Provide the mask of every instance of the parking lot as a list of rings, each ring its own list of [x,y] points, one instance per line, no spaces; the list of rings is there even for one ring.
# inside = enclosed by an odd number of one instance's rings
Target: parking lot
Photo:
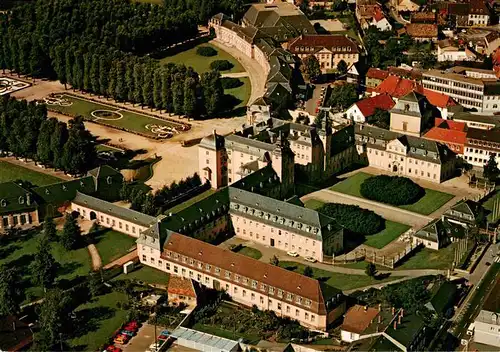
[[[150,345],[154,342],[155,336],[154,330],[154,325],[146,323],[138,330],[136,337],[135,335],[127,344],[122,346],[118,346],[125,352],[141,352],[148,351]],[[156,329],[156,336],[159,336],[161,332],[165,328],[157,326]]]
[[[318,107],[319,106],[318,101],[321,101],[323,96],[322,97],[322,92],[325,91],[328,84],[316,84],[313,93],[312,97],[306,103],[306,104],[305,108],[308,113],[315,116],[317,115]]]

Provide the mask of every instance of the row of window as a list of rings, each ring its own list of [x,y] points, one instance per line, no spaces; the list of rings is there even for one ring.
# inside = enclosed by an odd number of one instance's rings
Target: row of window
[[[30,224],[32,223],[32,219],[31,214],[23,214],[19,215],[12,215],[12,218],[13,226],[17,226],[18,224],[23,225],[27,223]],[[5,215],[2,220],[3,227],[5,228],[9,227],[9,217]]]
[[[248,224],[250,225],[254,225],[255,223],[255,228],[259,229],[259,223],[264,231],[266,228],[266,224],[260,224],[259,222],[251,220],[248,220]],[[283,233],[283,235],[288,236],[289,234],[287,231],[283,231],[279,229],[278,228],[277,232],[280,237]],[[246,218],[242,218],[243,224],[246,225],[247,223],[247,219]],[[270,232],[274,234],[275,231],[274,227],[270,227]],[[236,222],[240,222],[240,217],[236,215]],[[312,239],[312,245],[316,247],[316,241]],[[306,237],[305,239],[305,243],[308,244],[310,239]],[[296,235],[292,233],[291,239],[294,240]],[[246,229],[243,229],[243,234],[246,234]],[[302,236],[298,236],[298,239],[302,239]],[[239,232],[239,226],[236,231]],[[265,236],[262,238],[265,239]]]

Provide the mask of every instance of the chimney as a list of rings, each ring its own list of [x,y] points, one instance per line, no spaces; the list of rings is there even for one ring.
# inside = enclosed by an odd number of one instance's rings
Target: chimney
[[[381,303],[379,303],[378,308],[379,313],[381,310]]]
[[[379,313],[378,318],[378,323],[381,323],[381,316]]]
[[[394,321],[394,324],[393,327],[395,331],[397,328],[397,323],[398,322]]]
[[[216,136],[216,129],[213,129],[213,135]]]
[[[364,311],[367,312],[368,308],[368,307],[366,304],[364,307]]]
[[[401,324],[401,314],[398,318],[398,324]]]
[[[393,317],[395,313],[395,309],[393,306],[392,308],[392,313]]]

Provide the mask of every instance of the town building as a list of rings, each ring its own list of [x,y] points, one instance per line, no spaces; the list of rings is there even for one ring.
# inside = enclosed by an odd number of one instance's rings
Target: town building
[[[488,161],[492,154],[495,158],[496,162],[500,164],[500,129],[484,130],[483,129],[469,128],[467,132],[464,156],[464,159],[470,164],[476,167],[482,168]]]
[[[371,22],[371,20],[374,16],[376,9],[381,7],[380,6],[376,0],[356,0],[355,9],[355,15],[359,23],[361,24],[364,22]]]
[[[424,134],[423,138],[431,140],[445,144],[449,149],[458,155],[463,157],[466,141],[467,130],[467,126],[465,123],[452,120],[446,120],[436,117],[434,127]]]
[[[452,61],[476,61],[477,57],[467,46],[468,45],[460,44],[458,41],[446,39],[438,42],[437,49],[437,62]]]
[[[418,42],[425,42],[427,41],[432,42],[436,42],[438,38],[438,28],[437,24],[419,23],[410,23],[405,26],[407,35],[413,39]]]
[[[164,234],[160,228],[160,224],[155,224],[150,230],[143,233],[137,242],[139,259],[143,265],[150,266],[175,276],[191,279],[208,288],[226,291],[235,302],[248,306],[255,306],[262,310],[271,310],[279,316],[288,317],[296,320],[306,327],[319,330],[326,330],[330,323],[341,317],[345,310],[345,301],[341,292],[329,286],[328,291],[323,284],[316,280],[291,271],[238,254],[190,237],[168,231]]]
[[[377,5],[377,6],[373,7],[372,17],[370,18],[368,13],[362,18],[360,22],[361,28],[365,30],[372,26],[376,27],[379,31],[388,31],[392,30],[392,26],[386,17],[381,7]]]
[[[476,69],[461,67],[455,67],[452,72],[446,72],[433,69],[424,72],[422,81],[424,88],[435,91],[444,93],[450,96],[457,102],[467,108],[474,108],[481,112],[488,112],[492,113],[498,111],[500,104],[500,80],[497,79],[494,71]]]
[[[356,42],[344,35],[300,35],[299,37],[289,40],[286,47],[288,51],[300,58],[302,60],[311,55],[313,55],[318,59],[322,72],[325,73],[329,70],[335,69],[340,61],[344,61],[348,68],[359,61],[359,50]]]
[[[488,30],[487,28],[468,28],[463,30],[457,34],[458,38],[463,41],[475,52],[481,55],[488,56],[492,55],[500,46],[500,33],[497,31]]]
[[[393,172],[403,176],[421,179],[436,183],[440,183],[453,176],[455,169],[455,154],[450,151],[445,145],[432,141],[421,138],[401,134],[371,126],[356,124],[355,129],[356,146],[360,160],[367,162],[371,166],[384,170],[387,172]]]
[[[465,123],[469,128],[474,128],[478,129],[489,130],[500,127],[500,117],[492,115],[488,115],[476,113],[466,112],[460,112],[453,115],[453,121]]]
[[[446,230],[447,228],[445,222],[438,218],[431,221],[431,222],[415,232],[412,237],[412,241],[413,245],[417,246],[422,245],[429,249],[438,250],[447,246],[450,242],[450,235],[449,237]]]
[[[434,108],[425,97],[425,95],[412,91],[399,99],[390,111],[390,130],[394,132],[402,133],[413,136],[420,137],[425,130],[430,126],[432,126],[434,114]]]
[[[444,6],[445,6],[448,16],[450,17],[457,27],[484,27],[490,25],[490,12],[484,0],[470,0],[465,2],[445,2]]]
[[[369,93],[382,83],[389,75],[388,71],[377,68],[369,68],[366,74],[365,82],[367,91]]]
[[[167,291],[168,297],[168,303],[172,305],[179,305],[183,304],[193,309],[197,306],[198,300],[198,295],[201,291],[199,284],[195,281],[189,278],[185,278],[178,276],[170,276],[168,283]]]
[[[394,107],[395,103],[389,95],[385,94],[381,94],[363,99],[355,103],[349,108],[346,111],[347,118],[357,123],[364,123],[369,121],[369,117],[375,113],[377,109],[385,111],[388,111]]]
[[[437,18],[436,13],[432,12],[415,12],[410,14],[410,22],[413,23],[424,23],[433,24],[437,23]]]
[[[396,102],[401,98],[407,95],[416,90],[419,91],[421,90],[420,84],[415,80],[404,78],[394,75],[388,75],[388,77],[372,90],[372,95],[387,94],[391,96]]]
[[[500,279],[497,278],[495,284],[483,305],[481,310],[474,321],[475,328],[474,329],[474,341],[483,344],[500,348]]]

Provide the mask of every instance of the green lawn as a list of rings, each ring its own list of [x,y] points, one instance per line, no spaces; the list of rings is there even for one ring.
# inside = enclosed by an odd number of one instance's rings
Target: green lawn
[[[128,253],[136,244],[137,239],[122,233],[113,230],[109,230],[96,235],[96,246],[100,255],[103,266],[115,260]]]
[[[227,330],[219,327],[204,324],[200,323],[197,323],[193,325],[192,329],[203,332],[209,334],[221,337],[232,340],[236,340],[241,338],[247,341],[257,343],[260,341],[260,336],[255,334],[243,333],[238,332],[234,330],[234,331]]]
[[[139,280],[149,284],[155,284],[168,285],[169,279],[169,274],[159,270],[147,266],[143,266],[139,268],[128,274],[121,274],[112,280],[121,280],[126,279],[135,280]]]
[[[187,50],[183,51],[172,56],[165,57],[160,60],[160,64],[166,64],[170,62],[178,64],[183,64],[189,67],[190,66],[199,74],[210,71],[210,63],[216,60],[226,60],[232,63],[233,67],[229,70],[220,73],[229,73],[243,72],[245,71],[242,65],[231,55],[223,50],[208,43],[204,43]],[[198,46],[208,46],[213,48],[217,51],[217,55],[210,57],[205,57],[197,54],[196,51]]]
[[[0,265],[14,266],[19,268],[23,276],[22,288],[25,292],[27,302],[35,298],[41,296],[43,292],[41,287],[35,287],[31,282],[31,273],[29,269],[29,265],[33,260],[37,245],[37,234],[15,239],[5,239],[6,243],[1,246],[0,251]],[[91,263],[90,256],[86,247],[71,251],[67,251],[57,242],[52,242],[52,254],[60,266],[56,281],[62,288],[68,288],[72,286],[72,281],[78,277],[85,276],[91,271]]]
[[[364,242],[365,245],[373,247],[380,249],[384,247],[391,242],[399,237],[403,233],[412,227],[410,226],[388,220],[385,220],[385,226],[384,230],[372,235],[366,236],[366,240]]]
[[[494,207],[495,202],[499,199],[500,199],[500,191],[497,190],[497,191],[491,196],[482,204],[485,209],[489,211],[489,213],[487,216],[487,220],[490,222],[496,222],[497,219],[494,219],[493,209]]]
[[[147,125],[154,125],[174,128],[178,128],[181,126],[178,124],[127,110],[119,109],[113,106],[97,103],[65,94],[63,94],[63,98],[74,104],[70,106],[48,105],[48,108],[57,111],[74,116],[81,115],[86,119],[93,120],[96,122],[114,126],[120,128],[124,128],[142,133],[152,136],[157,136],[157,133],[155,133],[146,128]],[[117,112],[123,116],[123,118],[109,119],[97,119],[90,114],[97,110],[103,110]]]
[[[259,259],[262,257],[262,253],[258,250],[254,248],[245,246],[244,246],[239,250],[235,252],[258,260]]]
[[[314,278],[323,280],[329,285],[344,291],[377,284],[394,280],[394,278],[388,277],[384,279],[380,280],[375,279],[366,275],[354,275],[350,274],[336,273],[320,269],[313,268],[313,276]],[[280,261],[279,266],[291,270],[301,273],[303,273],[305,265],[296,262],[288,261]],[[398,277],[399,280],[402,277]]]
[[[123,150],[117,148],[104,144],[99,144],[95,146],[97,147],[96,148],[97,152],[123,152]]]
[[[409,258],[396,268],[400,270],[413,269],[448,269],[450,268],[454,258],[454,249],[457,245],[454,243],[437,251],[426,248],[422,248],[418,250],[415,254],[411,255]]]
[[[374,247],[379,249],[382,248],[400,236],[404,232],[408,230],[411,226],[395,222],[389,220],[385,220],[385,228],[381,231],[375,234],[369,236],[365,236],[365,240],[363,243],[369,246]],[[305,207],[316,210],[322,207],[325,203],[317,199],[312,198],[307,200],[304,204]]]
[[[117,308],[117,302],[123,303],[127,302],[127,298],[125,294],[116,292],[111,292],[78,307],[75,311],[78,319],[82,320],[83,324],[75,327],[74,334],[79,336],[67,341],[73,350],[88,351],[95,351],[109,340],[112,335],[126,320],[128,311]]]
[[[196,203],[208,197],[214,193],[215,193],[215,190],[211,189],[209,189],[204,192],[198,195],[191,198],[186,201],[175,206],[169,209],[168,212],[177,213],[191,206],[191,205]]]
[[[233,109],[237,109],[246,106],[250,97],[251,93],[251,86],[250,79],[246,77],[243,77],[238,79],[244,83],[240,86],[236,88],[229,89],[225,89],[223,93],[231,95],[237,99],[238,103]]]
[[[429,215],[440,208],[454,197],[454,195],[429,189],[425,189],[425,195],[415,203],[408,205],[399,206],[400,208],[417,213],[425,215]],[[336,184],[330,188],[331,190],[362,198],[363,198],[360,192],[360,186],[366,179],[374,175],[362,172],[359,172],[354,175]]]
[[[0,183],[17,180],[20,179],[24,181],[28,181],[37,186],[42,186],[59,182],[62,182],[63,180],[57,177],[34,171],[33,170],[4,161],[0,161]]]

